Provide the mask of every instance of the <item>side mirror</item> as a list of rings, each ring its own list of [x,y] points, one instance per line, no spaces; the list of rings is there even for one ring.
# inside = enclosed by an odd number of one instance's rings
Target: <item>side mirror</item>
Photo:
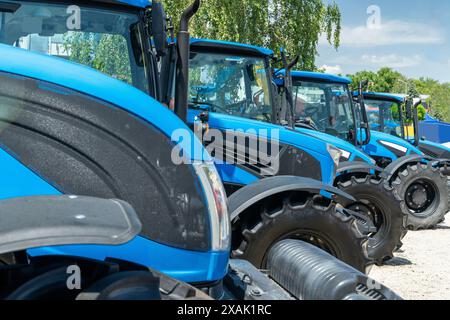
[[[154,46],[159,57],[165,56],[167,52],[167,17],[163,7],[162,3],[154,1],[152,5],[151,14],[151,20],[152,18],[150,29],[150,34],[152,35],[153,39]]]

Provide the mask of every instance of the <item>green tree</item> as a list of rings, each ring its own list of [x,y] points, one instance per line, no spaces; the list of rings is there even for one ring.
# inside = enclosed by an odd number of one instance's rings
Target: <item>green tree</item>
[[[338,6],[334,3],[326,5],[320,0],[203,0],[201,9],[192,21],[191,30],[194,37],[249,43],[270,48],[276,52],[283,46],[292,56],[300,55],[301,59],[298,67],[307,70],[315,70],[315,58],[317,54],[317,46],[322,34],[335,48],[339,46],[341,27],[341,15]],[[169,16],[173,17],[176,25],[181,13],[193,0],[162,0]]]
[[[122,35],[101,34],[78,32],[69,32],[64,37],[64,48],[69,54],[68,58],[72,61],[94,68],[104,73],[128,83],[132,83],[130,64],[126,40]]]
[[[390,93],[394,92],[399,93],[406,93],[405,88],[408,84],[408,79],[401,74],[389,68],[381,68],[378,72],[366,71],[362,71],[357,73],[353,75],[348,75],[352,80],[351,88],[357,89],[359,82],[365,80],[369,80],[369,90],[377,92],[386,92]]]
[[[428,78],[419,78],[421,79],[414,80],[417,90],[422,94],[431,96],[430,97],[429,101],[427,101],[431,108],[429,111],[430,114],[438,119],[448,122],[450,122],[450,83],[444,83],[442,84],[435,80]]]
[[[450,122],[450,83],[441,83],[433,79],[426,78],[414,79],[410,79],[400,73],[388,68],[381,68],[378,72],[366,71],[362,71],[349,76],[352,80],[351,88],[356,90],[359,82],[366,79],[370,81],[369,91],[392,93],[400,93],[407,94],[414,97],[418,97],[421,95],[429,95],[430,97],[427,102],[430,107],[429,114],[442,121]],[[426,110],[423,106],[419,106],[419,120],[425,119]]]

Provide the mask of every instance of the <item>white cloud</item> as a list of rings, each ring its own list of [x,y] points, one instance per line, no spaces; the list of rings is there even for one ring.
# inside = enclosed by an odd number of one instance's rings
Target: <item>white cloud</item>
[[[324,64],[326,65],[321,66],[320,69],[324,70],[326,74],[327,73],[336,75],[343,74],[343,71],[341,66],[339,65],[332,66],[328,65]]]
[[[399,68],[403,68],[416,66],[420,64],[423,60],[420,55],[406,56],[401,56],[396,54],[382,55],[374,55],[364,54],[361,59],[364,63],[382,67]]]
[[[367,28],[367,26],[361,26],[355,27],[343,26],[341,34],[341,46],[358,47],[370,47],[394,45],[415,44],[439,44],[445,42],[445,36],[442,31],[436,29],[428,24],[413,22],[409,22],[398,20],[390,20],[392,21],[383,22],[379,28]],[[327,44],[325,37],[321,37],[320,44]]]

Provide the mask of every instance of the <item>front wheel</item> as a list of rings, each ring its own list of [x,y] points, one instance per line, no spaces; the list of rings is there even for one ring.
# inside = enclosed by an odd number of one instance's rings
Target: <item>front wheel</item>
[[[392,181],[392,185],[405,200],[406,207],[408,215],[408,219],[407,228],[411,230],[420,230],[433,228],[444,220],[446,215],[449,210],[449,198],[448,183],[447,179],[438,168],[434,168],[431,163],[427,164],[418,163],[409,165],[397,174],[395,179]]]
[[[288,192],[265,199],[248,209],[233,222],[233,257],[249,261],[258,268],[266,270],[268,254],[273,246],[283,240],[289,239],[302,240],[322,249],[342,261],[362,272],[367,272],[372,263],[367,254],[367,237],[361,231],[355,218],[343,209],[341,210],[332,202],[319,196],[313,196],[307,193],[297,192]]]
[[[368,249],[369,257],[375,260],[376,264],[381,265],[386,261],[394,258],[394,252],[398,251],[402,246],[401,240],[405,237],[407,231],[404,226],[406,217],[404,203],[391,187],[388,186],[383,180],[376,176],[364,175],[358,177],[353,175],[349,177],[341,179],[337,184],[340,189],[353,196],[358,201],[348,204],[347,208],[354,211],[363,213],[371,219],[377,229],[377,231],[370,236]]]

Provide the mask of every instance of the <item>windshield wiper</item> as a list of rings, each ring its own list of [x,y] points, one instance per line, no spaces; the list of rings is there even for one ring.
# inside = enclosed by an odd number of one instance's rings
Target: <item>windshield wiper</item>
[[[189,103],[192,107],[193,109],[200,110],[206,110],[203,108],[201,108],[201,105],[205,105],[210,107],[212,112],[217,112],[217,110],[223,111],[224,112],[228,114],[229,113],[227,109],[226,108],[216,104],[209,102],[202,102],[190,101]]]
[[[296,120],[294,124],[295,124],[296,127],[302,127],[307,129],[311,129],[315,131],[319,131],[319,130],[316,125],[309,120],[307,119],[298,119],[300,120]]]
[[[0,12],[9,13],[15,13],[21,6],[21,4],[14,3],[8,2],[0,1]]]

